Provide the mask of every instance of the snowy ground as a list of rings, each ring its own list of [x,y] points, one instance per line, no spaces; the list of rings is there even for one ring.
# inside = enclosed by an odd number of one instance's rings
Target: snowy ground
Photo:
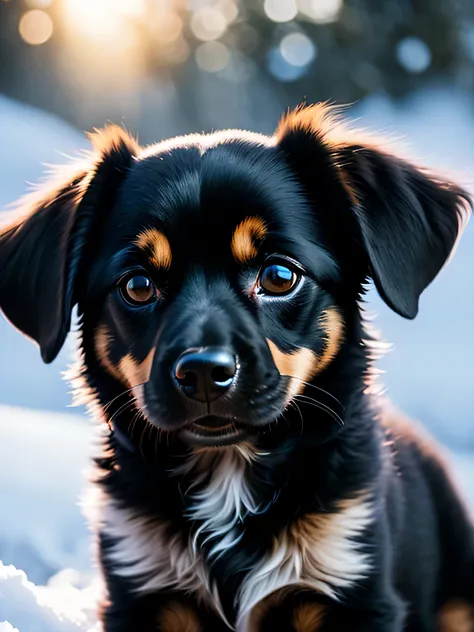
[[[83,477],[94,441],[94,425],[68,415],[42,413],[0,406],[0,462],[3,475],[0,479],[0,507],[7,508],[0,522],[0,560],[4,560],[5,566],[0,563],[0,624],[4,619],[16,626],[20,632],[97,632],[94,628],[95,604],[101,591],[91,571],[90,536],[84,525],[78,502],[83,486]],[[474,461],[469,453],[457,453],[453,459],[456,477],[470,503],[474,508]],[[41,584],[47,583],[47,577],[55,573],[48,586],[39,588],[28,582],[25,574],[8,565],[13,563],[28,570],[28,577]],[[0,626],[0,632],[9,631]]]
[[[91,578],[90,536],[82,518],[78,504],[93,437],[93,425],[76,411],[66,408],[69,401],[66,386],[58,377],[72,357],[73,339],[52,366],[41,364],[37,349],[0,317],[0,404],[0,508],[0,560],[26,571],[29,579],[38,584],[53,583],[49,588],[36,589],[21,573],[0,564],[0,632],[11,632],[12,628],[1,622],[7,620],[22,632],[66,632],[91,629],[93,622],[92,605],[98,594],[97,587],[82,590]],[[471,223],[453,260],[422,298],[420,316],[413,322],[406,321],[391,313],[372,292],[369,309],[379,311],[377,323],[387,339],[395,343],[395,350],[380,363],[388,371],[385,381],[395,402],[409,414],[420,419],[453,450],[456,474],[470,503],[474,508],[474,398],[472,360],[474,345],[474,222]],[[363,117],[363,125],[410,139],[413,151],[427,164],[458,171],[463,182],[472,186],[474,181],[473,111],[468,99],[454,93],[435,91],[414,98],[404,106],[394,107],[385,98],[375,97],[356,107],[352,113]],[[60,152],[71,154],[87,145],[82,135],[53,117],[0,97],[0,207],[11,202],[25,191],[25,180],[35,181],[41,173],[40,163],[59,163],[65,159]],[[66,607],[67,613],[53,613],[58,604]],[[70,572],[56,574],[66,568],[76,569]]]

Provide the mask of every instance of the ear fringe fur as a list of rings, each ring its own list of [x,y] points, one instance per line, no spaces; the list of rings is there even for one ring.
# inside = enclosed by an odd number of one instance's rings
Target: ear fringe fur
[[[379,134],[363,129],[356,128],[350,120],[343,117],[349,106],[345,105],[335,105],[327,101],[310,105],[302,104],[283,115],[279,122],[274,137],[278,145],[286,136],[294,132],[300,132],[314,136],[315,140],[321,143],[327,148],[338,171],[340,179],[351,201],[356,204],[362,204],[357,188],[357,183],[349,181],[344,169],[344,151],[353,146],[354,152],[370,149],[379,151],[396,159],[413,163],[414,158],[410,157],[406,147],[402,144],[400,139],[385,133],[383,139]],[[461,184],[454,173],[448,179],[436,170],[420,167],[416,167],[420,172],[443,189],[450,190],[456,193],[459,199],[458,209],[459,227],[459,236],[461,235],[474,209],[474,201]]]
[[[7,232],[17,224],[27,219],[39,206],[48,206],[59,200],[60,196],[69,194],[72,188],[76,188],[76,194],[79,201],[93,177],[96,165],[109,155],[125,152],[135,157],[140,151],[140,146],[137,139],[129,134],[124,128],[114,124],[110,124],[105,127],[86,134],[92,145],[92,149],[83,151],[68,163],[61,165],[45,165],[47,169],[38,182],[31,185],[31,190],[17,200],[7,205],[2,213],[2,218],[0,224],[0,234]]]

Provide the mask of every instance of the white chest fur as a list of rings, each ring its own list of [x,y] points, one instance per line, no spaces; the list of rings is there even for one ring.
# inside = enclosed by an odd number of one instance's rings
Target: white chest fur
[[[198,525],[190,541],[186,541],[167,524],[157,522],[118,505],[112,498],[102,497],[99,501],[101,530],[118,541],[108,555],[115,565],[117,575],[130,579],[138,592],[147,593],[176,587],[194,592],[223,615],[217,587],[209,581],[206,561],[197,544],[203,535],[212,545],[210,556],[215,556],[237,544],[242,535],[237,524],[249,513],[256,513],[263,510],[255,504],[246,482],[246,472],[253,459],[260,457],[250,450],[230,448],[216,452],[197,452],[185,466],[185,471],[193,474],[194,483],[187,492],[190,498],[188,517]],[[331,513],[308,514],[293,522],[275,538],[272,550],[248,573],[236,598],[236,608],[238,613],[237,630],[243,632],[248,629],[249,619],[254,606],[271,594],[287,586],[306,586],[336,599],[338,590],[349,587],[367,575],[370,568],[369,556],[360,550],[356,540],[372,521],[372,505],[366,495],[343,502]],[[197,485],[200,491],[192,492]]]

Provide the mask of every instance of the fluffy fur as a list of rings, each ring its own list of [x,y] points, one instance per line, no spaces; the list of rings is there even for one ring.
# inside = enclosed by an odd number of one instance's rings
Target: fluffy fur
[[[469,198],[459,186],[427,172],[366,141],[343,125],[331,109],[321,105],[296,110],[283,118],[273,137],[237,131],[182,137],[143,149],[123,130],[110,127],[94,137],[95,149],[88,161],[20,203],[20,211],[0,233],[0,306],[12,323],[39,344],[45,362],[53,361],[68,333],[73,305],[79,306],[81,336],[80,387],[104,425],[102,448],[95,460],[93,506],[88,509],[96,531],[107,593],[101,615],[105,632],[210,632],[327,631],[378,632],[474,630],[474,542],[472,526],[436,447],[415,425],[390,411],[376,393],[371,365],[374,347],[358,307],[370,277],[388,305],[403,317],[415,318],[420,295],[448,259],[469,209]],[[184,352],[211,348],[227,350],[235,360],[231,386],[220,376],[218,397],[192,398],[186,376],[178,377],[177,362]],[[288,291],[272,293],[263,277],[281,272],[292,283]]]

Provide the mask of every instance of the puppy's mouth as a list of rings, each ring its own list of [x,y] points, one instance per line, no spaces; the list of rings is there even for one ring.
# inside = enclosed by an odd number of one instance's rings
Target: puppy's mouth
[[[251,432],[251,428],[247,425],[228,418],[211,415],[206,415],[187,425],[183,429],[180,434],[187,441],[195,444],[212,447],[231,445],[239,442],[246,438]]]

